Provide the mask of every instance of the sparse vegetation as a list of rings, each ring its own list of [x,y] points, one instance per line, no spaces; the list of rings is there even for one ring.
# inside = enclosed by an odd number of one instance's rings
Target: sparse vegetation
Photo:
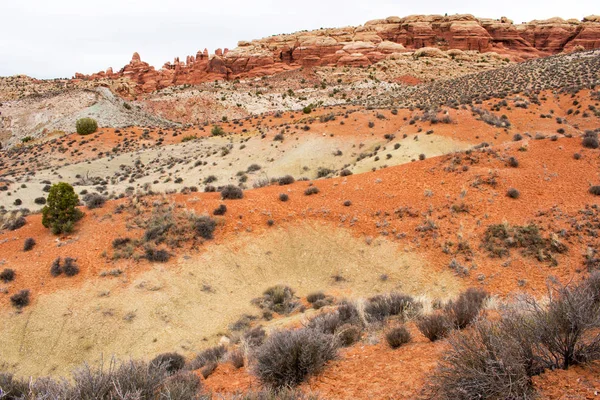
[[[290,330],[273,333],[262,346],[256,352],[256,363],[254,372],[264,386],[277,390],[296,386],[312,375],[317,374],[322,370],[326,362],[337,357],[337,345],[333,336],[325,334],[309,329]]]

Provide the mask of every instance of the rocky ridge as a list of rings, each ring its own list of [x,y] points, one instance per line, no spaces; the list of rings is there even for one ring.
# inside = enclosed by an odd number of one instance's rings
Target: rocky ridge
[[[240,41],[235,49],[217,49],[212,56],[206,49],[183,60],[177,58],[157,69],[142,60],[138,52],[134,54],[129,64],[116,72],[111,68],[88,76],[76,72],[74,79],[79,80],[118,79],[127,78],[137,85],[137,92],[147,93],[163,88],[176,85],[193,84],[216,80],[230,80],[268,75],[302,67],[325,66],[339,66],[362,67],[371,65],[385,59],[392,59],[400,54],[412,52],[416,56],[456,57],[461,51],[474,50],[482,53],[495,52],[517,61],[560,53],[600,48],[600,16],[589,16],[582,20],[554,18],[518,24],[504,17],[498,20],[478,18],[471,15],[431,16],[416,15],[402,18],[397,17],[368,21],[363,26],[315,30],[278,35],[251,41]],[[119,94],[127,96],[133,94],[124,85]]]

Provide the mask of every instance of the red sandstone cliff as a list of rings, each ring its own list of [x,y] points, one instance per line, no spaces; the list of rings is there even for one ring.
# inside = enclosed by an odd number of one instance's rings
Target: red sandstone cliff
[[[390,17],[386,19],[369,21],[362,26],[319,30],[274,36],[250,42],[239,42],[238,47],[232,50],[218,50],[211,56],[206,49],[181,61],[177,58],[171,63],[165,63],[159,71],[141,60],[139,54],[135,53],[130,63],[116,73],[111,69],[88,76],[77,73],[74,79],[128,78],[137,84],[140,92],[149,92],[172,85],[193,84],[219,79],[244,78],[271,74],[304,66],[363,66],[375,63],[395,53],[402,53],[425,47],[434,47],[444,50],[453,49],[500,53],[518,60],[549,55],[578,48],[587,50],[600,48],[600,16],[585,17],[582,21],[557,18],[520,24],[516,24],[505,18],[498,20],[476,18],[470,15],[438,16],[426,16]]]

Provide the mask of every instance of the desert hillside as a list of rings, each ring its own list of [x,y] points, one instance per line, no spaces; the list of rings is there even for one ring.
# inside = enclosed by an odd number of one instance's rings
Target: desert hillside
[[[209,55],[206,51],[156,70],[136,55],[122,70],[59,80],[38,80],[20,75],[0,79],[0,398],[18,399],[593,399],[600,393],[600,18],[591,16],[582,21],[555,19],[519,24],[463,15],[391,17],[360,26],[272,36]]]

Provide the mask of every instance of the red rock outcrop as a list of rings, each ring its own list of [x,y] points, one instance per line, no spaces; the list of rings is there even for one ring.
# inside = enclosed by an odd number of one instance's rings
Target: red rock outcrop
[[[471,15],[431,16],[414,15],[403,18],[391,17],[385,19],[369,21],[362,26],[320,30],[274,36],[249,42],[241,41],[234,50],[218,49],[211,56],[206,49],[195,56],[187,56],[184,63],[177,58],[171,63],[167,63],[159,70],[142,61],[138,53],[134,53],[131,62],[116,73],[111,69],[88,76],[76,73],[74,79],[128,78],[137,84],[140,92],[149,92],[174,85],[193,84],[220,79],[246,78],[272,74],[295,68],[317,66],[367,66],[397,54],[428,47],[444,50],[455,49],[468,51],[495,52],[518,60],[549,55],[582,48],[587,50],[600,48],[600,16],[589,16],[580,21],[557,18],[520,24],[516,24],[504,17],[498,20],[476,18]]]

